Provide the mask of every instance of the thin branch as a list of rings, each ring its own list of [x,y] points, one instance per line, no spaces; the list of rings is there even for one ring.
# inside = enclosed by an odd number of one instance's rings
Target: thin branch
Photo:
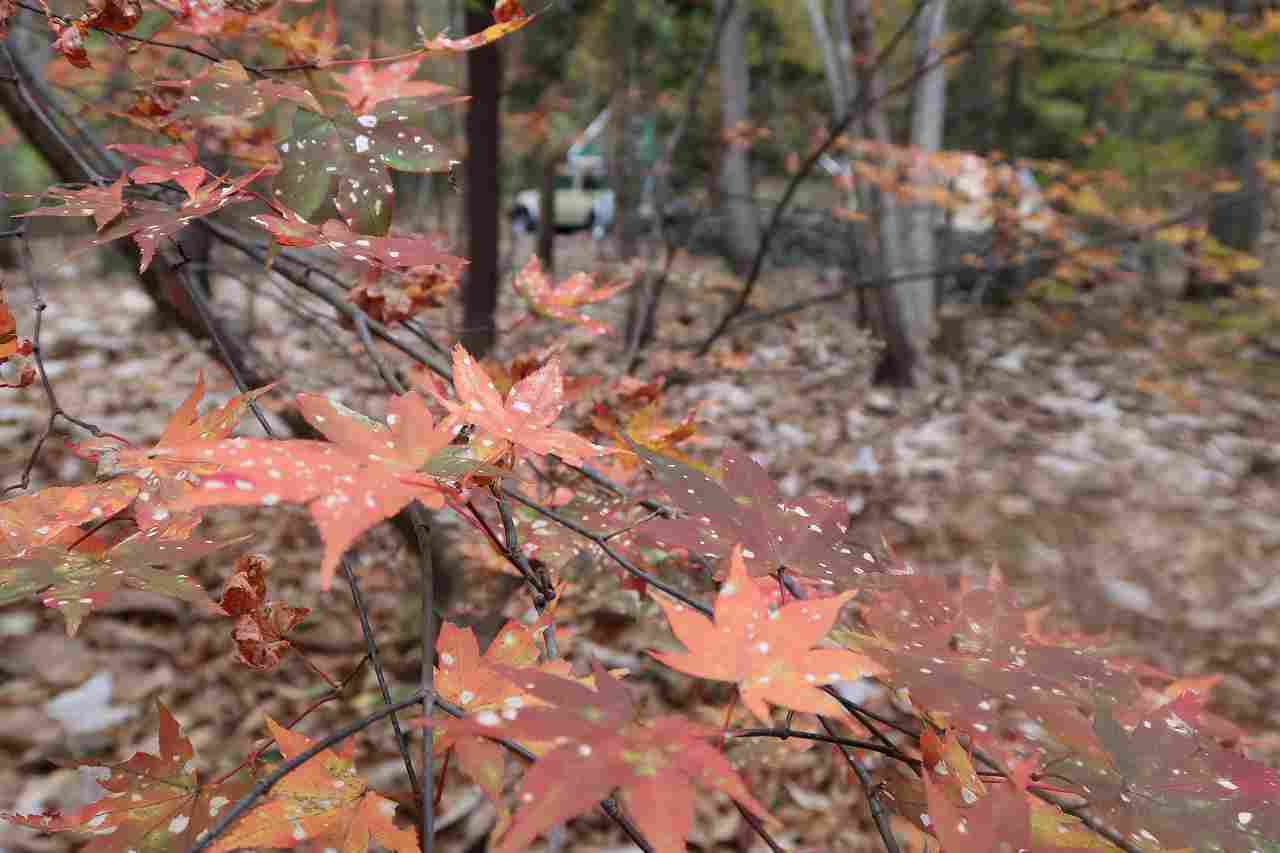
[[[836,746],[857,777],[867,800],[869,809],[887,853],[901,853],[896,836],[892,829],[888,815],[879,798],[879,789],[866,768],[843,746]],[[833,726],[823,717],[818,718],[828,733],[834,736]]]

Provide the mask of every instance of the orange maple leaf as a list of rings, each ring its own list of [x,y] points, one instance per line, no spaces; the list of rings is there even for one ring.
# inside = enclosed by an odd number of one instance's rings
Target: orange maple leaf
[[[429,389],[449,411],[455,423],[473,423],[482,433],[473,441],[497,458],[509,448],[518,446],[539,455],[554,453],[570,463],[577,464],[608,451],[571,432],[550,427],[563,408],[564,382],[558,358],[552,358],[542,368],[518,382],[507,395],[505,400],[488,374],[462,346],[458,344],[453,353],[453,379],[457,400],[449,400],[433,385]]]
[[[280,503],[306,503],[326,545],[321,567],[321,588],[329,590],[340,556],[361,534],[416,499],[432,510],[443,506],[446,487],[432,479],[432,459],[444,454],[453,435],[449,423],[436,424],[422,397],[412,393],[390,399],[386,425],[319,395],[298,395],[298,405],[307,421],[331,441],[241,439],[180,445],[175,451],[180,455],[210,460],[223,466],[218,474],[204,478],[200,487],[184,499],[187,508],[227,505],[273,506]],[[464,479],[466,469],[460,474],[450,470],[448,479]]]
[[[278,782],[267,797],[222,836],[211,848],[211,853],[218,853],[247,847],[292,848],[305,841],[354,853],[368,850],[371,838],[395,853],[414,853],[420,848],[414,830],[396,827],[392,820],[397,804],[370,790],[367,781],[356,773],[352,760],[354,742],[348,739],[342,751],[323,750]],[[283,756],[289,760],[309,749],[315,744],[310,738],[282,727],[268,717],[267,725]]]
[[[819,689],[820,685],[886,673],[886,669],[866,656],[842,650],[812,648],[829,632],[843,605],[855,594],[852,590],[829,598],[791,602],[770,613],[765,594],[748,573],[739,546],[733,547],[729,575],[716,600],[714,621],[686,606],[655,595],[677,637],[690,651],[685,653],[650,653],[671,668],[703,678],[737,683],[744,703],[761,722],[769,723],[768,703],[798,711],[828,715],[841,714],[840,704]]]
[[[525,299],[536,314],[564,322],[581,326],[594,335],[609,334],[610,327],[592,318],[578,310],[581,306],[602,301],[631,286],[635,282],[628,280],[595,288],[593,276],[583,272],[577,273],[553,286],[543,269],[536,253],[515,277],[514,287]]]

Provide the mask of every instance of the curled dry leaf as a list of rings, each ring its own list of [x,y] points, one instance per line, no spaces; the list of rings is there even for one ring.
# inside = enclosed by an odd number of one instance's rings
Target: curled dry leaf
[[[231,632],[236,646],[234,658],[252,669],[269,670],[278,665],[281,658],[291,647],[286,635],[310,614],[310,608],[296,608],[280,602],[266,600],[266,559],[259,555],[249,554],[241,557],[233,574],[227,581],[219,603],[226,613],[237,620]]]

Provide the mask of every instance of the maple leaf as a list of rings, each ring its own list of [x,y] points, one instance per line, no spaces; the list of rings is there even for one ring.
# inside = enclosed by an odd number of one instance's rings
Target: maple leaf
[[[723,484],[677,460],[633,443],[630,448],[650,465],[657,479],[674,504],[688,514],[687,518],[653,520],[640,532],[662,544],[684,548],[703,558],[723,559],[734,544],[741,544],[743,557],[752,576],[764,576],[784,568],[790,574],[806,581],[816,594],[827,594],[870,582],[871,577],[888,571],[867,548],[847,538],[847,509],[841,501],[818,498],[785,499],[764,469],[739,448],[725,448],[721,463]]]
[[[520,669],[536,666],[540,656],[535,638],[547,627],[551,615],[545,614],[535,625],[527,626],[515,621],[507,621],[482,656],[474,631],[444,622],[437,641],[436,690],[440,697],[465,709],[469,714],[509,712],[539,702],[527,695],[493,667],[498,666]],[[434,731],[433,752],[439,754],[453,750],[461,772],[477,783],[493,803],[498,814],[497,835],[509,824],[510,814],[502,794],[505,781],[505,748],[486,738],[455,734],[446,728]],[[543,665],[543,671],[569,677],[568,662],[554,661]],[[425,726],[423,721],[411,721],[408,726],[418,728]]]
[[[67,531],[85,524],[105,521],[120,512],[134,500],[139,487],[135,482],[111,481],[74,487],[50,487],[30,495],[23,495],[0,503],[0,558],[16,556],[33,547],[49,543]]]
[[[635,281],[628,280],[594,289],[594,276],[579,271],[554,287],[543,270],[539,258],[535,253],[515,278],[514,287],[527,301],[535,313],[553,319],[581,326],[591,333],[596,335],[607,334],[611,331],[608,326],[595,320],[578,310],[581,306],[602,301],[631,286]]]
[[[373,268],[368,268],[360,283],[349,291],[348,298],[373,319],[388,325],[404,321],[428,308],[436,308],[445,306],[445,297],[459,285],[458,270],[434,264],[414,268],[403,273],[393,273]]]
[[[356,773],[352,759],[354,742],[349,740],[341,751],[325,749],[279,781],[259,804],[232,826],[209,850],[214,853],[248,847],[291,848],[304,841],[353,853],[366,851],[372,839],[395,853],[415,853],[419,848],[415,830],[396,827],[393,820],[397,804],[370,790],[367,781]],[[285,759],[291,759],[311,748],[314,743],[312,739],[282,727],[268,717],[268,728]]]
[[[22,388],[32,384],[36,378],[36,369],[25,362],[34,349],[30,339],[18,337],[16,319],[7,303],[2,281],[0,283],[0,379],[7,379],[11,376],[14,381],[0,383],[0,387]]]
[[[836,701],[818,688],[822,685],[885,673],[884,667],[862,655],[841,650],[812,648],[826,636],[844,604],[853,596],[852,592],[817,600],[793,601],[770,613],[765,594],[748,573],[738,546],[731,554],[729,576],[717,595],[714,620],[654,593],[676,636],[688,650],[686,654],[652,652],[656,659],[671,668],[706,679],[738,683],[743,702],[760,721],[769,724],[768,703],[813,714],[838,715],[842,709]]]
[[[360,234],[353,231],[344,223],[333,219],[319,227],[310,224],[297,213],[275,205],[282,215],[258,214],[250,217],[251,221],[271,232],[280,245],[305,247],[322,246],[333,250],[343,257],[375,269],[398,270],[410,270],[436,265],[455,273],[467,264],[466,260],[446,253],[430,238],[420,235],[380,237],[372,234]]]
[[[78,456],[96,461],[98,478],[132,479],[137,481],[137,500],[133,507],[133,517],[142,530],[164,526],[171,531],[194,529],[201,517],[197,514],[175,515],[175,505],[194,489],[197,478],[218,472],[218,466],[208,460],[168,456],[168,449],[194,442],[222,439],[231,434],[255,401],[274,386],[268,385],[233,397],[222,406],[200,415],[198,409],[205,392],[204,371],[200,371],[193,389],[171,417],[156,446],[152,448],[131,448],[110,437],[89,440],[72,447]]]
[[[538,758],[525,775],[517,800],[522,804],[509,830],[494,849],[496,853],[512,853],[525,848],[535,837],[578,814],[586,812],[618,788],[624,806],[654,850],[666,853],[682,852],[693,822],[694,784],[725,793],[762,820],[775,820],[751,795],[723,755],[704,741],[720,736],[719,730],[694,724],[680,716],[668,716],[645,722],[636,721],[632,702],[624,687],[598,664],[593,665],[595,690],[580,682],[530,670],[499,668],[512,682],[543,704],[481,713],[465,720],[440,722],[440,726],[455,735],[464,734],[539,742],[553,741],[558,745]]]
[[[74,636],[87,612],[107,603],[118,590],[127,587],[186,600],[210,614],[226,615],[190,575],[156,568],[184,564],[246,541],[248,537],[220,542],[166,537],[161,529],[134,532],[118,540],[68,529],[57,541],[31,547],[15,555],[0,557],[0,606],[37,595],[43,604],[60,612],[66,622],[68,635]]]
[[[161,147],[125,144],[114,144],[107,147],[143,163],[129,172],[130,181],[140,184],[161,183],[172,181],[184,189],[190,199],[195,196],[196,191],[208,176],[207,170],[198,165],[195,145],[191,141],[180,145]]]
[[[312,217],[332,194],[336,207],[350,228],[362,235],[386,235],[391,221],[394,193],[388,169],[418,173],[446,171],[454,161],[448,151],[425,132],[429,112],[466,99],[449,93],[384,100],[356,114],[344,98],[321,93],[316,106],[295,109],[289,137],[277,146],[283,166],[274,179],[272,199],[306,219]]]
[[[675,460],[696,470],[703,470],[703,466],[677,449],[676,445],[697,436],[697,410],[690,411],[679,423],[673,423],[663,417],[660,401],[654,400],[628,412],[615,413],[602,403],[597,404],[592,417],[592,425],[601,432],[612,437],[619,443],[624,443],[628,440],[650,451]],[[621,454],[618,463],[628,468],[636,468],[643,465],[644,461],[630,454]]]
[[[1191,691],[1144,717],[1130,732],[1105,707],[1095,713],[1094,726],[1111,759],[1105,763],[1089,761],[1061,762],[1054,773],[1081,785],[1087,793],[1088,810],[1144,849],[1187,849],[1231,852],[1273,849],[1280,843],[1280,772],[1212,743],[1196,730],[1202,700]]]
[[[491,25],[480,32],[458,39],[451,38],[442,34],[424,44],[424,50],[431,51],[465,52],[486,46],[522,28],[536,16],[522,15]],[[508,3],[508,10],[512,4]]]
[[[865,604],[860,610],[861,628],[834,632],[838,643],[880,661],[890,671],[886,679],[916,711],[938,723],[963,730],[987,750],[1015,752],[1013,747],[1087,755],[1097,753],[1098,743],[1082,710],[1096,706],[1099,696],[1112,696],[1117,704],[1141,706],[1141,688],[1122,662],[1115,661],[1088,639],[1046,637],[1033,630],[1037,613],[1019,608],[997,572],[982,589],[964,578],[957,589],[947,578],[929,574],[896,577],[892,586],[867,592]],[[1027,718],[1036,721],[1033,730],[1024,725]]]
[[[420,395],[411,393],[389,400],[387,426],[320,395],[298,395],[298,405],[307,421],[331,441],[240,439],[182,445],[173,450],[181,456],[216,461],[224,468],[218,475],[205,478],[198,489],[184,499],[188,508],[228,505],[274,506],[280,503],[306,503],[326,545],[321,567],[322,588],[328,591],[340,556],[366,529],[392,516],[415,498],[429,508],[443,507],[445,487],[429,479],[433,461],[446,449],[453,436],[451,424],[436,424]]]
[[[538,455],[554,453],[570,463],[581,464],[584,460],[609,451],[573,433],[550,427],[563,408],[563,379],[558,358],[553,358],[542,368],[518,382],[506,396],[505,401],[486,372],[462,346],[458,344],[453,351],[453,380],[457,401],[449,400],[433,386],[429,386],[431,391],[448,410],[456,421],[474,424],[481,433],[471,441],[500,456],[508,447],[519,447]]]
[[[91,186],[80,188],[53,186],[37,197],[61,200],[61,205],[40,207],[15,215],[20,216],[92,216],[98,228],[103,228],[124,213],[126,205],[122,194],[128,180],[123,176],[105,187]]]
[[[295,608],[278,601],[266,602],[265,558],[251,554],[240,558],[233,574],[227,581],[219,604],[227,614],[237,620],[232,630],[232,638],[236,645],[235,659],[253,669],[270,670],[279,664],[282,655],[292,647],[285,636],[311,613],[309,608]]]
[[[190,739],[186,738],[166,706],[159,702],[159,754],[137,752],[126,762],[109,766],[110,774],[95,781],[108,792],[103,798],[68,815],[2,815],[11,822],[45,832],[80,831],[95,836],[82,850],[86,853],[121,853],[126,850],[147,853],[189,849],[203,836],[223,808],[247,793],[248,785],[234,779],[216,785],[202,784],[195,766],[195,756]],[[96,767],[91,761],[76,766]]]
[[[384,101],[402,98],[458,98],[457,92],[450,87],[430,81],[412,79],[419,69],[426,54],[418,53],[406,59],[393,62],[379,62],[369,61],[353,63],[347,73],[333,77],[340,87],[343,98],[354,113],[364,113]]]

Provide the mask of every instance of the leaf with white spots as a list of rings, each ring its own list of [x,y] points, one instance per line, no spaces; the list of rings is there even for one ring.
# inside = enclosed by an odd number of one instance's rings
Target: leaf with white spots
[[[162,528],[128,534],[122,539],[111,539],[99,534],[85,535],[73,530],[65,531],[57,540],[0,560],[0,605],[37,596],[47,608],[55,609],[65,618],[68,635],[75,635],[86,613],[107,603],[118,589],[129,588],[189,601],[207,614],[226,615],[192,576],[169,567],[180,566],[246,541],[248,537],[222,542],[203,539],[182,539],[166,536]]]
[[[199,406],[206,392],[203,371],[197,374],[195,386],[170,419],[155,447],[133,448],[124,445],[114,437],[104,436],[84,441],[72,447],[76,455],[96,462],[98,479],[112,478],[113,482],[134,482],[137,495],[132,507],[132,515],[141,530],[165,528],[172,532],[179,529],[193,529],[201,518],[195,513],[180,513],[176,505],[194,489],[199,478],[216,472],[218,468],[208,460],[177,456],[166,450],[191,442],[216,440],[227,437],[236,429],[255,401],[271,389],[270,385],[235,396],[222,405],[200,415]]]
[[[453,735],[508,737],[524,743],[554,741],[557,745],[544,754],[527,770],[517,798],[520,807],[508,831],[494,849],[496,853],[513,853],[526,847],[539,835],[577,815],[592,810],[599,801],[619,789],[624,807],[643,835],[661,853],[681,851],[692,828],[694,786],[721,791],[763,820],[774,820],[751,795],[723,755],[705,740],[718,737],[720,731],[674,716],[639,722],[625,687],[597,664],[594,668],[594,691],[580,681],[524,670],[500,670],[542,704],[501,714],[492,713],[439,724]]]
[[[266,171],[260,170],[229,181],[220,180],[195,187],[191,196],[181,207],[171,208],[154,202],[140,201],[132,203],[129,208],[131,215],[116,219],[93,236],[74,244],[70,250],[71,255],[100,246],[130,235],[138,247],[140,255],[140,271],[145,271],[164,240],[169,239],[192,222],[216,212],[231,204],[248,201],[252,199],[246,192],[248,186]]]
[[[66,531],[73,530],[81,525],[106,521],[127,507],[136,497],[139,487],[136,482],[113,480],[74,487],[50,487],[29,495],[24,495],[0,502],[0,558],[15,556],[30,548],[51,542]]]
[[[306,504],[326,546],[320,572],[323,589],[329,589],[340,557],[367,529],[394,515],[414,499],[431,509],[442,507],[448,486],[431,478],[427,464],[452,439],[452,424],[435,423],[421,396],[409,394],[390,400],[387,426],[318,395],[299,395],[298,402],[305,418],[332,441],[240,439],[179,445],[172,452],[183,458],[207,459],[222,466],[218,474],[202,478],[198,488],[184,498],[183,507],[190,509],[224,505],[273,506],[283,503]]]
[[[822,685],[883,674],[886,669],[866,656],[842,650],[812,648],[825,638],[844,604],[852,597],[852,593],[819,599],[789,602],[771,613],[765,594],[749,575],[738,548],[733,549],[729,574],[716,599],[714,620],[654,592],[676,636],[689,650],[685,653],[652,653],[655,658],[669,667],[701,678],[737,683],[744,704],[766,725],[770,722],[769,704],[809,713],[840,715],[840,704],[818,688]]]
[[[242,848],[293,848],[306,841],[317,848],[332,847],[350,853],[364,853],[373,841],[394,853],[416,853],[419,849],[416,831],[394,825],[396,803],[371,790],[366,780],[356,772],[352,759],[354,742],[349,740],[342,750],[325,749],[279,781],[257,804],[210,847],[211,853],[221,853]],[[314,743],[312,739],[282,727],[268,717],[268,728],[285,759],[291,759],[311,748]]]
[[[235,778],[216,786],[201,783],[196,767],[193,748],[166,707],[159,704],[159,754],[137,753],[126,762],[109,766],[109,776],[95,780],[108,793],[102,799],[66,815],[2,815],[11,822],[45,832],[75,831],[91,836],[82,853],[161,853],[189,849],[217,818],[221,811],[246,793],[249,786]],[[86,761],[78,766],[97,766]]]
[[[273,200],[308,219],[316,213],[332,191],[335,204],[349,227],[360,234],[385,235],[390,225],[395,194],[388,169],[421,173],[447,171],[455,158],[426,131],[428,113],[443,106],[467,100],[449,93],[437,92],[427,96],[388,99],[354,112],[347,101],[324,93],[318,100],[322,111],[302,107],[294,113],[290,136],[276,145],[283,167],[276,177],[272,193]]]
[[[429,388],[449,411],[455,421],[474,424],[479,432],[471,441],[487,448],[486,441],[493,445],[495,457],[501,454],[506,446],[520,448],[538,455],[554,453],[568,462],[577,464],[608,451],[571,432],[551,427],[563,408],[564,384],[558,358],[553,358],[542,368],[518,382],[506,396],[505,400],[488,374],[462,346],[458,344],[453,353],[453,379],[457,400],[449,400],[433,388]]]
[[[1106,651],[1087,638],[1043,636],[1036,629],[1035,612],[1021,609],[996,573],[980,588],[973,581],[923,573],[893,577],[893,583],[864,594],[857,629],[836,631],[837,641],[882,663],[890,671],[885,680],[923,716],[964,732],[985,749],[998,754],[1016,744],[1020,750],[1088,755],[1097,753],[1099,746],[1086,713],[1104,696],[1117,703],[1133,704],[1142,699],[1138,684],[1121,659],[1113,663]]]
[[[847,534],[848,513],[842,502],[819,498],[784,499],[763,468],[738,448],[726,448],[722,458],[722,483],[680,461],[633,443],[630,448],[649,464],[657,479],[674,504],[686,513],[686,518],[655,520],[641,528],[641,534],[662,544],[683,548],[702,558],[724,559],[733,545],[742,544],[744,560],[752,576],[770,575],[781,568],[805,582],[812,594],[825,595],[866,585],[888,570],[866,547],[851,540]]]
[[[1104,821],[1140,849],[1188,849],[1237,853],[1280,848],[1280,772],[1220,746],[1196,730],[1205,700],[1190,690],[1172,702],[1147,713],[1130,731],[1105,708],[1095,714],[1096,732],[1111,756],[1110,762],[1064,761],[1054,765],[1055,783],[1063,778],[1081,786],[1089,803],[1088,813]]]
[[[16,215],[25,217],[38,216],[56,216],[60,217],[93,216],[97,228],[103,228],[123,214],[127,206],[122,193],[128,182],[123,176],[106,187],[91,186],[80,188],[53,186],[38,198],[61,201],[61,205],[38,207]]]
[[[384,237],[354,232],[345,224],[337,220],[331,220],[320,227],[312,225],[293,212],[277,207],[283,215],[257,214],[249,219],[272,233],[280,245],[308,247],[317,246],[330,249],[345,258],[376,269],[404,271],[437,264],[455,275],[467,262],[463,259],[446,253],[434,239],[421,235],[403,235]]]

